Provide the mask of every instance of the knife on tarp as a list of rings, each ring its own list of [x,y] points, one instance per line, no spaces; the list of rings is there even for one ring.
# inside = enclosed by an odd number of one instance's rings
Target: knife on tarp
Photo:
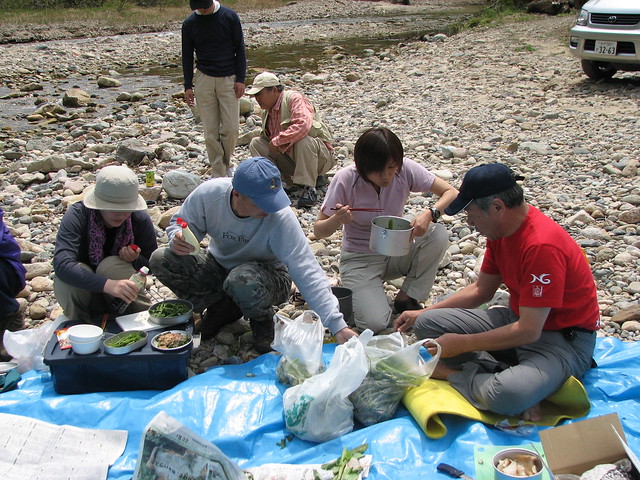
[[[466,475],[463,471],[456,468],[448,464],[444,463],[437,464],[437,470],[450,476],[454,478],[461,478],[465,480],[473,480],[471,476]]]

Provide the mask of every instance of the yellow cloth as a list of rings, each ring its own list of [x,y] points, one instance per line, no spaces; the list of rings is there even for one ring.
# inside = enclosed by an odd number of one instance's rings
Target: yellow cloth
[[[446,381],[430,379],[420,386],[410,388],[403,397],[403,403],[424,431],[429,438],[438,439],[446,435],[447,430],[439,415],[446,414],[456,415],[479,421],[492,426],[506,419],[510,425],[517,425],[521,417],[511,417],[487,411],[481,411],[476,408]],[[545,399],[541,404],[541,421],[532,423],[541,426],[555,426],[562,420],[568,418],[579,418],[584,416],[590,411],[590,402],[582,383],[574,377],[570,377],[559,390]]]

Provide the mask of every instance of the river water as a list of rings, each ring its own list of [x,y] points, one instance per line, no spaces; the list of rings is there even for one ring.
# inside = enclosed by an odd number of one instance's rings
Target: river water
[[[351,56],[364,56],[369,49],[377,52],[406,41],[415,41],[427,35],[451,32],[453,26],[468,19],[481,8],[478,4],[461,9],[415,14],[391,14],[374,17],[326,18],[317,19],[243,24],[246,38],[249,81],[256,71],[269,70],[282,73],[299,70],[314,72],[322,61],[331,58],[326,49],[337,47],[339,52]],[[24,117],[34,112],[38,101],[52,102],[52,98],[60,99],[64,91],[75,86],[92,93],[98,106],[117,104],[116,97],[120,92],[138,92],[158,98],[164,98],[181,90],[182,72],[179,58],[169,59],[163,58],[144,67],[120,69],[118,79],[123,83],[120,88],[96,90],[94,76],[75,77],[71,79],[59,79],[41,82],[44,89],[22,97],[10,98],[11,90],[0,86],[0,122],[14,130],[23,131],[33,128]],[[281,44],[270,42],[268,46],[252,47],[251,34],[255,32],[278,36],[279,31],[293,31],[302,39],[297,43],[286,42]],[[180,32],[166,32],[160,35],[168,37],[170,42],[180,43]],[[76,46],[97,39],[73,40]],[[95,113],[96,118],[103,115],[99,106]],[[43,42],[43,49],[49,43],[60,42]]]

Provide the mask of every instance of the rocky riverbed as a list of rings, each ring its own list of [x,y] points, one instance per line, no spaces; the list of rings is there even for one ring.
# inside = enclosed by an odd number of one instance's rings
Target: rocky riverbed
[[[285,26],[246,30],[247,44],[273,45],[329,35],[336,45],[326,51],[312,72],[303,65],[277,72],[288,88],[297,88],[309,95],[333,129],[339,168],[352,162],[352,148],[361,130],[373,126],[388,126],[403,140],[406,154],[457,186],[463,173],[476,164],[499,161],[525,175],[524,185],[527,199],[566,228],[585,250],[597,282],[603,322],[600,333],[634,341],[640,338],[640,238],[640,184],[637,171],[640,158],[640,76],[628,72],[604,84],[587,80],[567,50],[567,33],[574,16],[530,16],[524,21],[508,21],[498,27],[473,29],[454,36],[436,35],[354,55],[346,54],[339,44],[353,27],[317,24],[290,31]],[[19,298],[30,328],[61,314],[53,296],[51,262],[56,232],[64,211],[95,180],[95,172],[105,165],[125,163],[139,173],[142,184],[146,170],[155,171],[156,186],[142,189],[158,226],[159,244],[165,243],[164,226],[192,186],[208,177],[202,128],[181,99],[181,86],[160,75],[148,83],[125,73],[129,67],[177,65],[180,34],[174,30],[165,32],[0,46],[0,95],[6,122],[0,130],[0,200],[8,226],[20,243],[29,281]],[[475,279],[484,243],[460,217],[443,219],[450,231],[451,247],[441,266],[429,303],[449,294]],[[192,367],[196,372],[224,362],[242,362],[254,357],[246,324],[241,320],[193,352]],[[296,210],[312,249],[333,283],[338,283],[339,233],[323,241],[313,238],[312,227],[319,205],[309,210]],[[246,100],[243,110],[241,140],[233,158],[238,162],[249,155],[246,145],[259,127],[254,104]],[[362,2],[322,2],[314,0],[291,5],[308,18],[328,4],[356,5],[352,8],[392,8],[389,4]],[[405,213],[416,213],[433,203],[429,196],[413,195]],[[152,278],[151,294],[167,298],[171,293]],[[290,303],[281,306],[281,314],[295,315],[303,306]],[[15,113],[17,101],[28,102],[28,112]],[[264,18],[283,18],[284,13],[263,12]],[[172,190],[165,181],[169,176],[180,188]],[[390,300],[398,285],[388,285]]]

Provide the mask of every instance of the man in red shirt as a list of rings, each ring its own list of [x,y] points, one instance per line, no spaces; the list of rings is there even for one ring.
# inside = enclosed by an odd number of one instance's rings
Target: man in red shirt
[[[523,189],[515,181],[524,179],[500,163],[475,166],[465,174],[458,196],[444,211],[451,216],[465,209],[468,224],[487,238],[486,252],[477,281],[439,303],[421,310],[407,311],[397,318],[395,326],[398,331],[405,331],[412,326],[418,338],[435,338],[442,348],[441,360],[432,378],[445,379],[477,408],[507,415],[523,414],[525,420],[536,421],[540,419],[539,402],[554,392],[571,376],[579,377],[591,367],[599,316],[595,285],[589,264],[580,247],[561,226],[524,201]],[[502,284],[506,285],[510,294],[510,307],[478,308],[491,299]]]
[[[252,139],[249,148],[252,155],[267,157],[277,166],[289,188],[295,185],[303,188],[297,204],[298,208],[313,206],[317,200],[316,186],[318,182],[318,177],[327,173],[334,165],[331,142],[332,137],[328,127],[321,120],[315,108],[302,93],[285,89],[276,75],[269,72],[263,72],[255,77],[253,84],[245,92],[254,97],[262,109],[262,131],[260,136]]]

